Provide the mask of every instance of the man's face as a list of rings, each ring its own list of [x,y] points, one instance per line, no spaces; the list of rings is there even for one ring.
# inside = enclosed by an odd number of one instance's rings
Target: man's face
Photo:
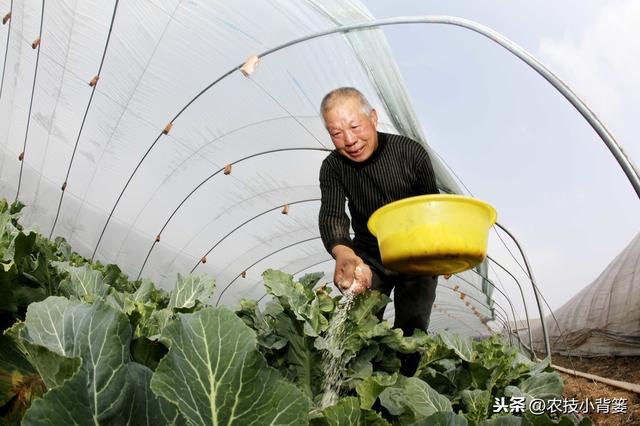
[[[355,162],[362,162],[368,159],[376,149],[378,144],[376,129],[377,123],[377,114],[375,110],[372,110],[370,116],[366,115],[360,102],[357,98],[350,97],[336,100],[330,109],[324,113],[324,117],[327,129],[334,145],[340,154]]]

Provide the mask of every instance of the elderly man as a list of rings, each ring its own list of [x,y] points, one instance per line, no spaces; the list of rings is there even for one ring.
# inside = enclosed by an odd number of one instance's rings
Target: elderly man
[[[325,96],[321,104],[321,110],[327,130],[336,149],[325,158],[320,169],[321,205],[319,216],[319,224],[321,236],[326,249],[335,259],[334,283],[343,291],[348,291],[358,294],[370,288],[389,295],[394,287],[395,326],[402,329],[406,335],[411,335],[415,329],[427,330],[436,291],[437,277],[404,275],[387,269],[382,265],[376,238],[367,230],[367,221],[373,212],[384,205],[397,200],[417,195],[438,193],[434,172],[427,152],[421,145],[406,137],[378,132],[377,127],[378,115],[360,91],[353,88],[344,87],[333,90]],[[350,221],[345,211],[345,200],[348,200],[351,222],[355,235],[352,241],[349,232]]]

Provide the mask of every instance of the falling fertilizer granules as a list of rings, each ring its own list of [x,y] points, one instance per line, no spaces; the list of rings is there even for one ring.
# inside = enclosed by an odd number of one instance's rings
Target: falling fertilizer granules
[[[324,353],[322,361],[325,367],[324,390],[323,396],[321,402],[321,410],[338,402],[339,394],[342,383],[342,371],[345,367],[345,360],[342,347],[344,342],[346,321],[350,310],[356,297],[354,293],[347,291],[337,307],[338,311],[332,318],[326,335],[327,349]]]

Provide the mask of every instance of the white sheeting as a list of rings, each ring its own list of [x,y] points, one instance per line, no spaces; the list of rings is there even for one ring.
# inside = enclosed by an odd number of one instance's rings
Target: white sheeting
[[[640,275],[640,234],[637,234],[629,244],[605,269],[596,280],[582,290],[554,313],[558,324],[550,317],[546,319],[552,351],[566,355],[587,356],[607,356],[616,355],[635,356],[640,355]],[[542,331],[539,326],[533,329],[534,347],[543,349]]]
[[[330,90],[343,84],[358,87],[380,111],[381,130],[407,134],[426,143],[383,32],[375,30],[345,36],[338,34],[295,45],[263,58],[249,79],[236,70],[198,98],[175,121],[170,133],[156,140],[166,125],[203,89],[251,56],[296,38],[341,24],[363,21],[372,17],[358,1],[340,2],[255,1],[213,2],[177,0],[119,2],[103,67],[91,104],[89,82],[98,72],[114,11],[115,1],[69,0],[46,2],[40,56],[19,197],[27,205],[24,220],[48,235],[52,229],[61,192],[75,146],[78,142],[58,220],[52,236],[63,236],[84,256],[92,255],[110,212],[129,178],[98,249],[96,260],[118,263],[133,279],[139,272],[156,237],[179,203],[186,200],[166,226],[142,273],[166,288],[174,286],[176,273],[187,273],[193,268],[216,276],[221,290],[248,268],[247,278],[236,280],[220,301],[231,305],[243,297],[259,298],[264,292],[258,274],[269,267],[293,271],[324,270],[331,281],[332,265],[318,240],[317,219],[319,193],[317,175],[325,151],[285,151],[261,155],[236,163],[231,174],[210,176],[225,165],[256,153],[285,148],[320,148],[332,146],[318,115],[319,100]],[[30,48],[40,29],[41,0],[14,1],[9,50],[0,107],[0,195],[12,200],[16,194],[20,167],[18,156],[24,144],[37,50]],[[457,323],[435,311],[434,324],[474,335],[467,323],[485,330],[453,291],[442,288],[437,301],[459,308]],[[440,183],[449,190],[457,188],[436,157],[432,155]],[[241,226],[243,222],[274,207],[300,200],[311,200],[292,206],[289,215],[282,215],[277,209]],[[9,26],[0,28],[0,45],[5,45]],[[197,263],[208,250],[207,264]],[[132,178],[134,170],[148,150],[148,154]]]

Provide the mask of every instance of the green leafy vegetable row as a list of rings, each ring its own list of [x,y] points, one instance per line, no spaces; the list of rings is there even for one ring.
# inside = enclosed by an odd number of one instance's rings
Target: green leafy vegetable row
[[[272,300],[262,307],[256,301],[244,300],[234,309],[206,305],[215,290],[214,280],[205,276],[178,276],[176,286],[169,294],[147,280],[130,282],[117,266],[92,263],[73,252],[64,240],[49,241],[37,232],[23,229],[18,223],[20,206],[0,202],[0,316],[4,333],[0,338],[0,423],[34,425],[100,424],[219,425],[344,425],[431,424],[454,425],[531,425],[576,424],[577,418],[524,415],[520,417],[490,411],[495,397],[552,398],[561,396],[563,384],[547,363],[533,363],[497,336],[480,342],[449,334],[404,336],[374,314],[390,300],[377,292],[357,299],[347,319],[344,345],[340,348],[329,348],[326,332],[339,306],[340,296],[332,296],[328,285],[320,286],[321,274],[310,274],[297,281],[283,272],[268,269],[262,276]],[[328,348],[346,361],[341,399],[334,405],[321,410],[324,372],[321,355]],[[401,360],[413,354],[421,359],[414,377],[401,375]]]

